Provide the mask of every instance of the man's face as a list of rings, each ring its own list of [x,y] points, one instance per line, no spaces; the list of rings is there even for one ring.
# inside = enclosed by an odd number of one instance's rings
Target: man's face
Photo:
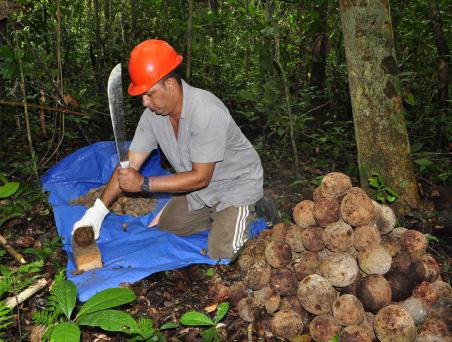
[[[142,102],[143,106],[147,107],[152,111],[160,115],[170,115],[174,107],[174,95],[172,91],[172,83],[167,81],[157,83],[146,93],[142,97]]]

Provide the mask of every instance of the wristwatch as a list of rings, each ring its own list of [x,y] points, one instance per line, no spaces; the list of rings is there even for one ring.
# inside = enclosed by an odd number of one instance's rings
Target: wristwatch
[[[144,176],[144,178],[143,182],[141,186],[141,192],[149,192],[150,190],[150,181],[148,176]]]

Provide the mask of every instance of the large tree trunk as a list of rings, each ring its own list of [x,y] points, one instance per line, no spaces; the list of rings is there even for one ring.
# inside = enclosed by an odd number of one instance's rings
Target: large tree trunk
[[[414,172],[413,164],[410,155],[410,148],[397,75],[397,67],[390,14],[389,0],[375,0],[371,1],[355,0],[340,0],[341,17],[348,71],[349,83],[358,154],[358,161],[361,186],[368,189],[368,179],[375,173],[381,175],[388,186],[397,191],[400,196],[396,202],[395,208],[400,216],[404,214],[412,207],[417,208],[422,207]]]
[[[7,24],[6,26],[7,21],[6,17],[5,19],[0,20],[0,44],[1,46],[4,42],[3,41],[6,36],[7,30],[6,32]],[[3,131],[4,128],[6,128],[6,114],[2,111],[4,111],[3,107],[0,106],[0,131]],[[2,75],[0,73],[0,98],[5,98],[5,81]],[[0,152],[2,152],[6,150],[6,143],[5,139],[4,134],[0,134]]]
[[[438,53],[438,82],[439,80],[438,88],[438,92],[439,120],[437,120],[438,124],[437,146],[445,151],[447,148],[447,133],[446,116],[448,108],[448,94],[449,72],[449,63],[450,59],[449,50],[445,34],[444,33],[437,0],[430,0],[430,14],[434,39]]]

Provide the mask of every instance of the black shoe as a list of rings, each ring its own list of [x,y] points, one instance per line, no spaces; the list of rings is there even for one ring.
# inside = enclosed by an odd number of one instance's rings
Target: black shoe
[[[273,226],[282,221],[278,209],[279,206],[271,194],[265,192],[263,196],[255,205],[255,210],[258,217],[264,219],[269,226]]]

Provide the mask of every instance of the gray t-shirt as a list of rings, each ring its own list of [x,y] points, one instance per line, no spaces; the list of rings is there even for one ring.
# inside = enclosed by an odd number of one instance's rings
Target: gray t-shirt
[[[149,152],[159,146],[176,172],[192,171],[192,162],[206,163],[215,162],[216,166],[210,183],[208,187],[188,194],[189,210],[196,210],[207,206],[212,207],[218,204],[217,212],[231,206],[240,206],[253,204],[263,196],[263,171],[260,158],[254,148],[241,131],[220,99],[211,93],[207,91],[193,87],[182,81],[183,91],[183,103],[179,126],[178,140],[176,138],[168,116],[159,115],[146,108],[139,121],[129,150],[136,152]]]

